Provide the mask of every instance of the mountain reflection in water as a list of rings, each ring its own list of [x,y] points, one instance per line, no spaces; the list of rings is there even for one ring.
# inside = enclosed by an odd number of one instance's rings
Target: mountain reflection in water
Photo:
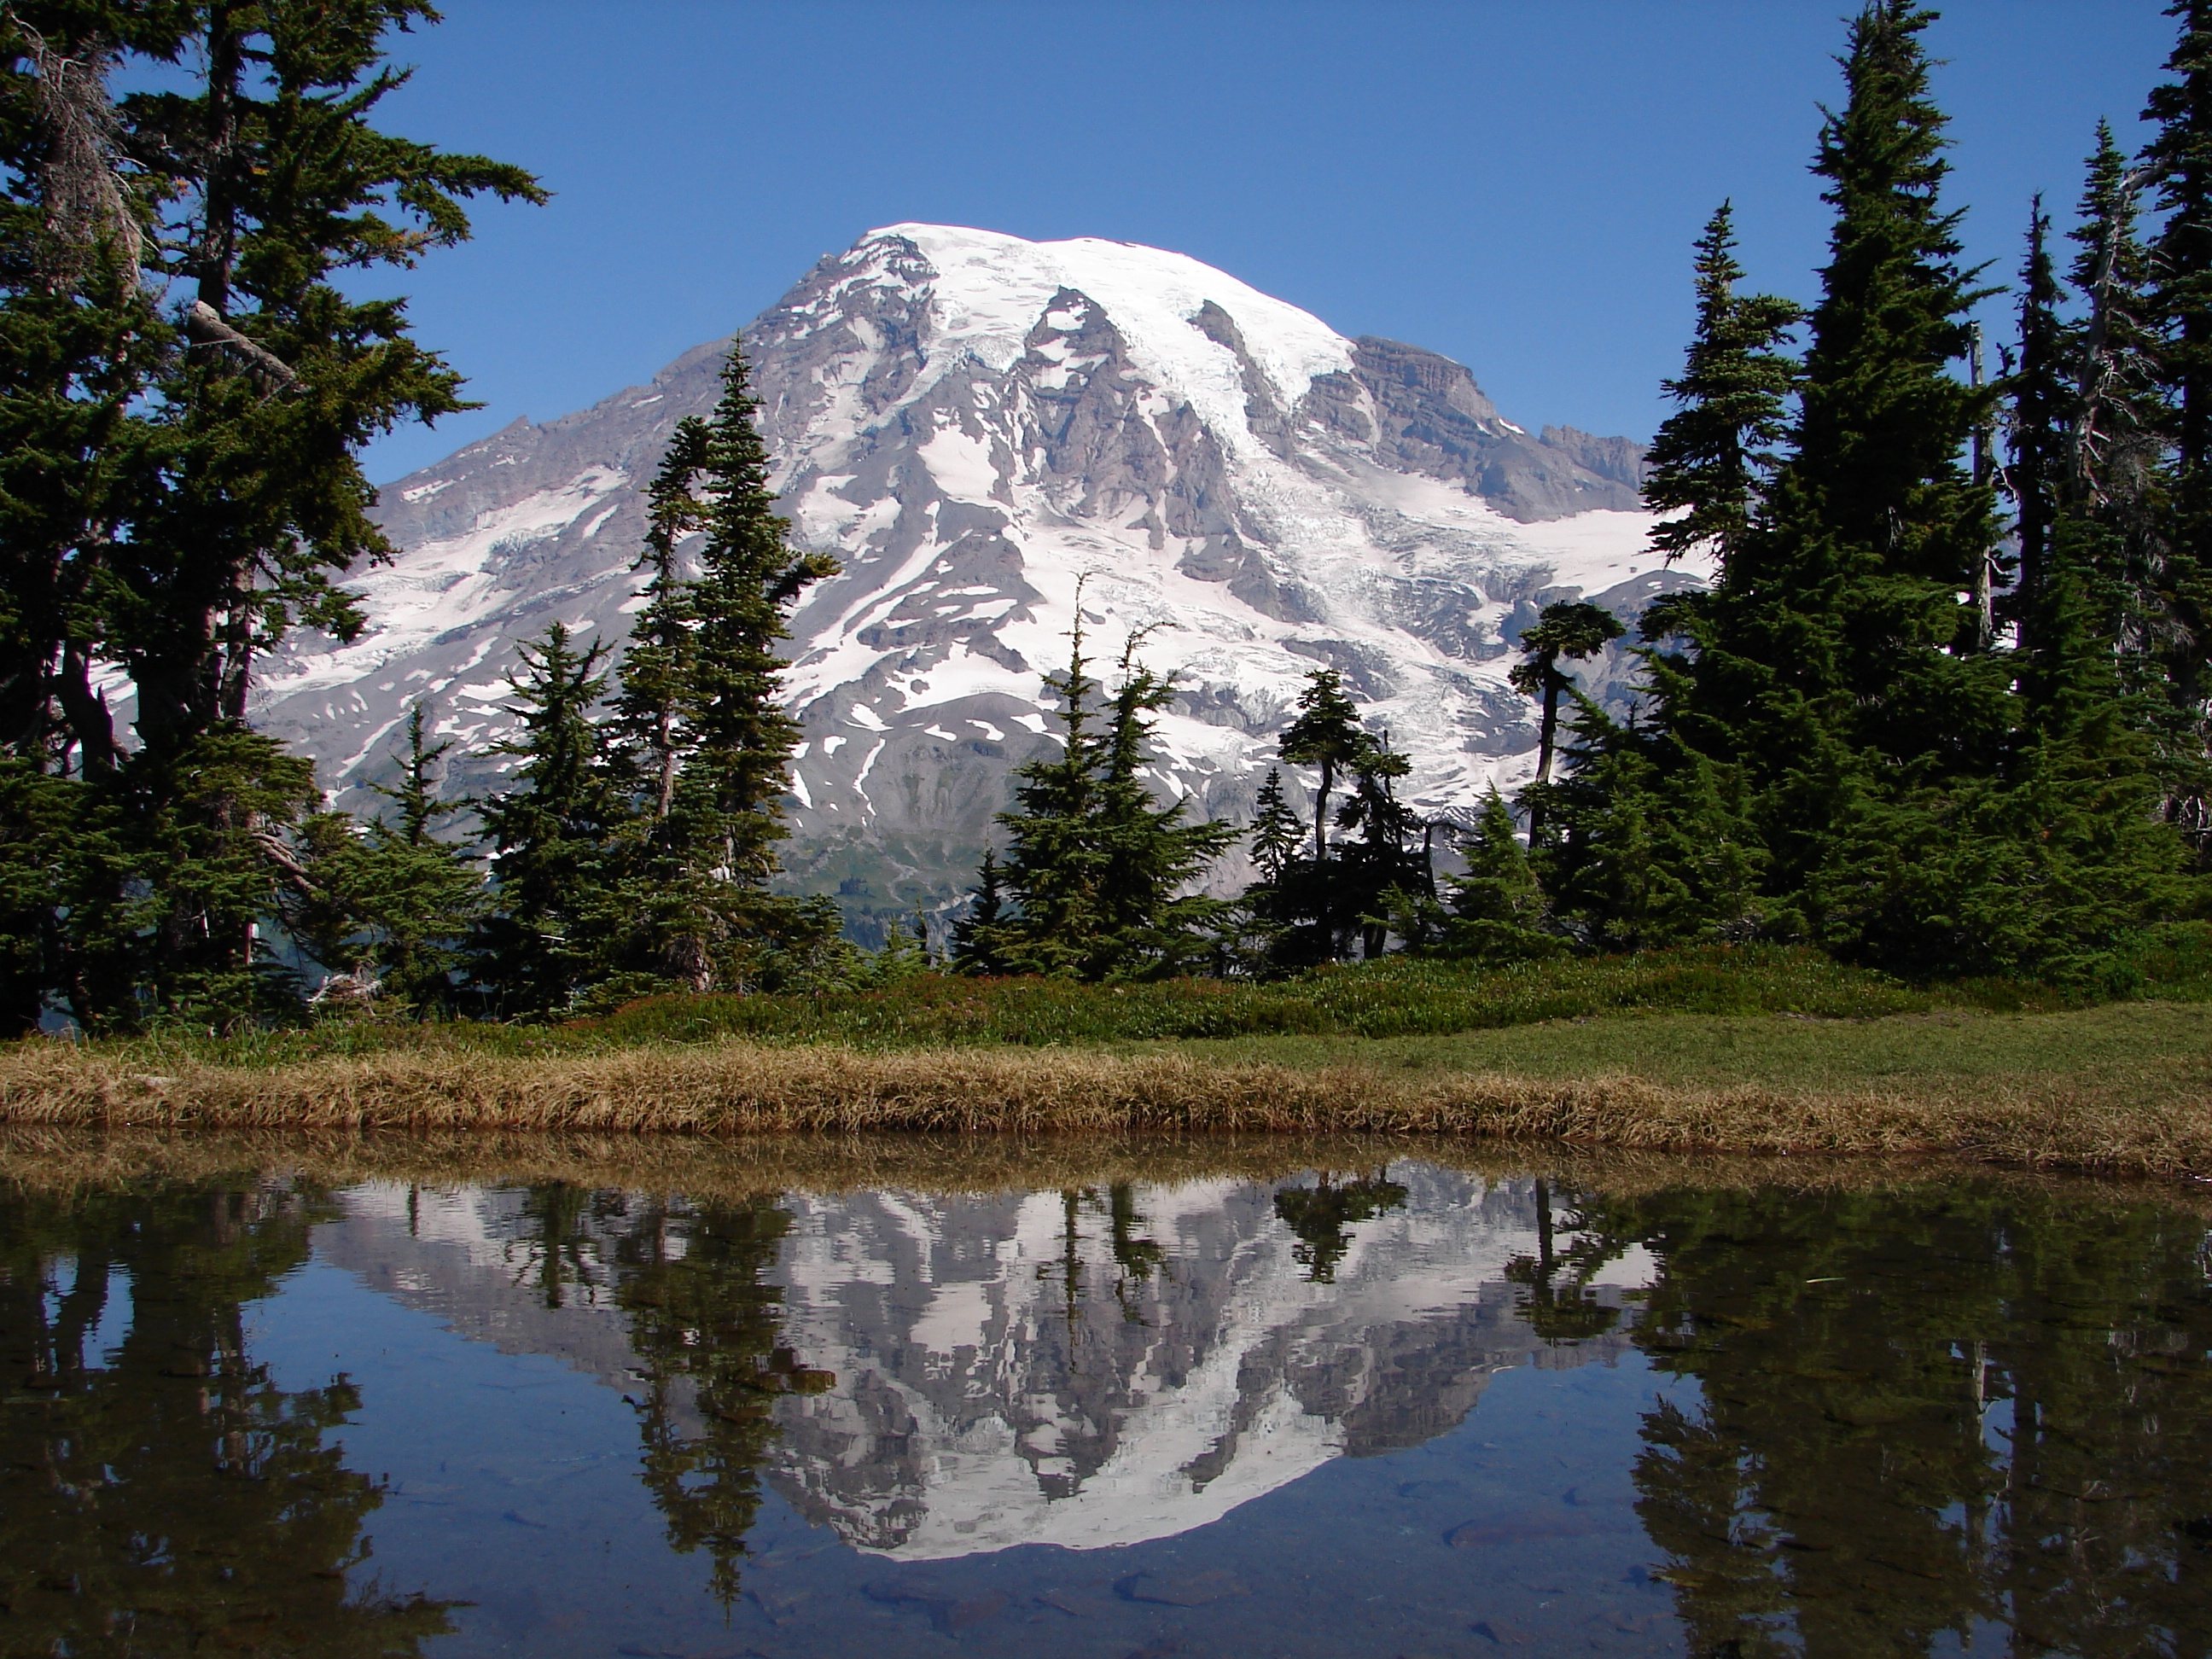
[[[1218,1176],[968,1194],[888,1187],[694,1199],[562,1183],[318,1187],[305,1178],[0,1189],[0,1653],[659,1651],[1099,1651],[1175,1640],[1189,1651],[1583,1651],[1846,1655],[1953,1651],[1961,1644],[2087,1655],[2212,1652],[2212,1317],[2203,1218],[2171,1195],[1989,1176],[1808,1189],[1697,1171],[1494,1177],[1403,1158],[1260,1181]],[[613,1417],[441,1396],[439,1411],[496,1411],[545,1458],[601,1454],[633,1497],[629,1520],[503,1511],[548,1535],[527,1547],[465,1528],[501,1583],[574,1580],[570,1613],[480,1613],[484,1574],[410,1541],[434,1516],[350,1458],[416,1381],[395,1358],[343,1352],[313,1387],[273,1375],[254,1334],[279,1350],[311,1263],[343,1297],[434,1316],[416,1340],[573,1376]],[[635,1530],[649,1514],[666,1577],[690,1562],[690,1599],[584,1590],[588,1528]],[[489,1466],[434,1501],[502,1514]]]

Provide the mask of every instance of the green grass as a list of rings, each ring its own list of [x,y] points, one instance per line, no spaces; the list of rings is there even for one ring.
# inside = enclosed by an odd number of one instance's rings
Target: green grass
[[[1982,1083],[2032,1089],[2042,1085],[2146,1098],[2212,1095],[2212,1004],[2145,1001],[2021,1012],[1956,1008],[1863,1020],[1653,1012],[1633,1018],[1595,1018],[1440,1035],[1369,1039],[1339,1036],[1239,1037],[1177,1044],[1186,1056],[1230,1064],[1267,1063],[1301,1070],[1348,1064],[1398,1074],[1490,1073],[1541,1080],[1627,1076],[1668,1086],[1722,1088],[1741,1085],[1811,1091],[1882,1091],[1901,1085],[1936,1089]],[[1157,1046],[1130,1042],[1109,1048],[1133,1054]]]
[[[648,998],[601,1018],[543,1026],[355,1020],[219,1037],[177,1031],[96,1045],[155,1060],[165,1054],[245,1066],[419,1049],[550,1056],[739,1038],[775,1044],[830,1041],[869,1050],[928,1046],[1110,1047],[1177,1042],[1224,1054],[1264,1039],[1270,1054],[1311,1051],[1348,1059],[1362,1042],[1401,1044],[1360,1058],[1395,1065],[1392,1054],[1452,1054],[1454,1064],[1488,1064],[1587,1070],[1693,1066],[1701,1079],[1737,1066],[1796,1067],[1832,1051],[1862,1068],[1886,1053],[1902,1068],[1970,1043],[1958,1015],[2052,1013],[2084,1005],[2081,994],[1998,981],[1915,986],[1803,949],[1748,945],[1553,961],[1490,969],[1400,957],[1324,969],[1264,985],[1196,979],[1106,987],[1038,979],[981,981],[930,974],[875,992]],[[2169,1003],[2212,1000],[2212,947],[2194,931],[2175,931],[2140,951],[2136,979],[2142,994]],[[1453,1039],[1443,1049],[1421,1047],[1429,1039]]]
[[[1292,980],[1261,984],[1190,980],[1103,987],[1040,980],[981,981],[929,976],[881,992],[798,997],[661,998],[645,1000],[582,1028],[617,1041],[694,1041],[731,1035],[758,1040],[830,1039],[866,1047],[942,1042],[1076,1046],[1144,1041],[1284,1036],[1382,1037],[1453,1033],[1621,1012],[1800,1013],[1850,1019],[1948,1006],[1956,994],[1920,991],[1876,975],[1843,967],[1813,951],[1756,948],[1531,963],[1490,971],[1402,957],[1324,969]]]

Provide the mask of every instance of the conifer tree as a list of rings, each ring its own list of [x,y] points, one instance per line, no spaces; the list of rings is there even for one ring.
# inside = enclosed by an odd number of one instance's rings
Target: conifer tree
[[[1510,672],[1509,682],[1517,691],[1540,699],[1540,718],[1537,770],[1526,799],[1532,841],[1542,832],[1546,791],[1550,784],[1557,737],[1559,695],[1572,690],[1571,683],[1558,666],[1561,659],[1586,659],[1626,632],[1617,618],[1599,606],[1577,600],[1549,604],[1520,640],[1524,659]]]
[[[2169,703],[2164,736],[2166,814],[2204,857],[2212,848],[2212,6],[2204,0],[2178,0],[2167,10],[2181,25],[2167,67],[2171,78],[2153,91],[2144,114],[2157,128],[2144,157],[2156,182],[2162,218],[2149,248],[2148,301],[2158,337],[2157,372],[2163,397],[2167,495],[2150,575],[2156,606],[2154,647]]]
[[[1003,868],[998,862],[994,849],[986,848],[969,908],[951,926],[951,959],[957,972],[977,975],[995,975],[1008,972],[1006,955],[1009,929]]]
[[[789,522],[774,513],[767,448],[757,426],[759,401],[751,392],[741,342],[733,340],[724,369],[723,394],[707,427],[699,471],[705,535],[692,605],[696,619],[692,678],[696,745],[684,770],[705,786],[702,796],[719,842],[717,866],[732,881],[761,894],[777,867],[774,845],[788,833],[781,818],[798,726],[781,702],[780,641],[786,636],[790,610],[805,587],[840,568],[829,555],[800,552],[789,545]]]
[[[1008,832],[1010,848],[1005,866],[1006,885],[1019,908],[1019,936],[1005,959],[1016,972],[1075,975],[1085,960],[1083,942],[1102,930],[1099,886],[1104,855],[1094,830],[1099,811],[1098,775],[1103,761],[1103,739],[1096,729],[1099,684],[1091,676],[1085,648],[1081,589],[1079,586],[1068,667],[1044,677],[1044,690],[1059,702],[1060,753],[1025,762],[1015,768],[1015,807],[997,820]]]
[[[647,603],[624,661],[612,726],[619,765],[639,805],[623,880],[628,927],[617,990],[642,990],[666,983],[698,992],[760,982],[775,951],[799,948],[822,918],[768,889],[779,867],[775,845],[788,833],[781,817],[798,726],[781,703],[780,648],[792,608],[806,586],[838,569],[834,559],[792,548],[787,521],[776,514],[742,342],[733,341],[724,364],[722,395],[709,419],[682,422],[650,489]],[[696,576],[685,580],[676,567],[678,542],[702,532]]]
[[[471,198],[541,198],[520,170],[396,137],[374,125],[379,103],[406,79],[384,57],[390,33],[436,16],[424,0],[265,0],[255,5],[13,0],[0,13],[0,744],[13,758],[81,792],[70,816],[109,832],[47,848],[67,903],[0,925],[45,933],[52,994],[94,1023],[125,1022],[188,1006],[228,1021],[252,1012],[263,988],[254,918],[233,915],[230,904],[296,883],[287,838],[304,802],[291,762],[243,727],[255,657],[301,623],[347,638],[360,621],[337,573],[391,550],[367,514],[374,498],[356,458],[375,432],[461,408],[457,375],[410,338],[400,301],[352,297],[338,273],[414,264],[426,251],[465,240]],[[137,743],[122,735],[99,684],[119,675],[131,682]],[[200,869],[226,896],[211,912],[179,885],[182,869]],[[181,848],[218,848],[217,866],[171,863]],[[221,984],[246,1000],[224,1010],[206,1000]]]
[[[1236,837],[1232,827],[1216,821],[1188,822],[1187,801],[1158,805],[1141,775],[1152,760],[1151,716],[1171,701],[1172,684],[1137,659],[1143,631],[1133,634],[1123,650],[1119,682],[1106,708],[1103,731],[1093,730],[1100,688],[1087,672],[1079,591],[1069,668],[1046,679],[1047,690],[1060,698],[1063,749],[1059,758],[1034,760],[1017,769],[1017,810],[1000,816],[1013,842],[1006,881],[1019,904],[1019,918],[990,924],[1004,941],[990,949],[996,962],[1016,971],[1069,975],[1091,980],[1157,975],[1187,969],[1211,948],[1210,933],[1226,907],[1222,901],[1185,890]]]
[[[2071,489],[2140,541],[2154,537],[2149,523],[2160,459],[2159,449],[2172,417],[2165,381],[2165,345],[2159,337],[2159,298],[2154,292],[2153,254],[2140,239],[2141,193],[2155,171],[2150,163],[2132,167],[2117,145],[2108,123],[2100,121],[2072,239],[2078,249],[2069,275],[2086,308],[2075,362],[2076,396],[2068,440]]]
[[[1654,527],[1650,541],[1670,562],[1702,550],[1724,561],[1747,534],[1776,461],[1775,447],[1786,430],[1786,400],[1795,384],[1797,366],[1780,342],[1802,314],[1795,303],[1773,296],[1738,293],[1745,273],[1735,261],[1732,204],[1724,201],[1709,222],[1695,248],[1696,323],[1683,374],[1662,387],[1677,408],[1660,427],[1648,455],[1644,502],[1652,512],[1673,515]]]
[[[2010,452],[2005,482],[2014,505],[2014,534],[2017,545],[2017,583],[2007,605],[2028,672],[2031,694],[2039,653],[2047,644],[2048,620],[2041,612],[2048,601],[2052,548],[2063,499],[2070,493],[2065,436],[2075,399],[2068,370],[2076,347],[2059,314],[2060,292],[2046,240],[2049,226],[2038,196],[2031,212],[2027,251],[2021,270],[2019,307],[2020,338],[2017,368],[2009,380],[2006,424]]]
[[[1411,774],[1410,757],[1389,748],[1388,739],[1363,733],[1363,742],[1351,761],[1354,785],[1336,813],[1339,829],[1358,831],[1358,840],[1340,845],[1335,877],[1344,910],[1358,930],[1364,958],[1383,955],[1389,934],[1402,924],[1421,933],[1428,929],[1435,886],[1425,853],[1414,853],[1412,845],[1413,815],[1396,795],[1395,782]]]
[[[1468,866],[1462,873],[1445,878],[1450,914],[1440,946],[1441,953],[1487,965],[1557,955],[1565,949],[1565,941],[1543,927],[1548,905],[1525,851],[1516,835],[1512,812],[1495,787],[1487,793],[1478,821],[1459,842]]]
[[[1146,633],[1140,628],[1126,640],[1102,749],[1097,830],[1102,853],[1099,894],[1103,933],[1094,943],[1091,974],[1097,978],[1187,970],[1208,946],[1208,936],[1226,907],[1224,901],[1187,890],[1237,838],[1236,830],[1220,820],[1190,821],[1187,798],[1158,805],[1142,774],[1153,759],[1154,715],[1173,699],[1172,680],[1150,671],[1136,656]]]
[[[647,823],[658,826],[672,814],[681,765],[689,752],[694,708],[696,593],[679,569],[678,544],[702,526],[703,506],[692,493],[692,483],[705,462],[707,428],[695,416],[680,421],[647,492],[648,532],[640,565],[650,573],[643,592],[644,601],[620,663],[619,689],[607,727],[614,752]]]
[[[1314,803],[1314,860],[1320,865],[1329,857],[1326,830],[1330,798],[1339,775],[1360,756],[1367,739],[1358,723],[1358,709],[1344,690],[1340,674],[1333,669],[1311,670],[1298,701],[1294,719],[1279,740],[1278,752],[1284,763],[1316,767],[1320,775]]]
[[[1974,276],[1960,266],[1956,215],[1942,207],[1944,118],[1931,101],[1923,35],[1931,15],[1908,0],[1874,0],[1852,23],[1844,67],[1847,101],[1824,123],[1815,167],[1835,215],[1820,302],[1813,310],[1792,445],[1740,544],[1727,553],[1711,594],[1646,628],[1681,626],[1690,649],[1646,657],[1656,694],[1635,752],[1657,769],[1622,783],[1653,792],[1656,823],[1694,842],[1692,800],[1740,799],[1750,836],[1737,866],[1761,872],[1760,925],[1786,936],[1802,929],[1851,954],[1963,961],[1972,954],[1968,932],[1904,927],[1899,893],[1936,891],[1933,872],[1908,867],[1960,828],[1950,791],[1982,787],[2002,766],[2014,725],[2008,665],[1982,650],[1978,609],[1966,599],[1997,536],[1991,491],[1960,464],[1970,435],[1984,424],[1993,392],[1966,385],[1953,367],[1968,350]],[[1677,779],[1711,768],[1694,791]]]
[[[281,909],[286,929],[311,956],[340,978],[350,995],[425,1016],[447,1011],[453,1005],[465,944],[484,907],[482,873],[464,847],[440,840],[434,832],[439,821],[462,811],[462,803],[441,799],[432,773],[451,744],[428,743],[421,703],[410,709],[399,783],[373,786],[397,811],[363,828],[344,813],[319,813],[301,826],[302,876]]]
[[[1256,799],[1255,820],[1250,832],[1252,857],[1262,884],[1272,886],[1280,884],[1287,869],[1301,853],[1304,840],[1304,819],[1289,804],[1285,793],[1279,768],[1271,767]]]
[[[605,692],[605,650],[596,641],[579,650],[564,624],[556,621],[537,643],[522,647],[513,714],[520,721],[520,735],[495,751],[517,757],[516,786],[482,804],[483,835],[492,850],[493,908],[475,941],[473,975],[506,1014],[535,1016],[565,1010],[601,972],[607,955],[608,907],[619,898],[610,880],[610,850],[629,815],[600,754],[600,734],[592,714]]]

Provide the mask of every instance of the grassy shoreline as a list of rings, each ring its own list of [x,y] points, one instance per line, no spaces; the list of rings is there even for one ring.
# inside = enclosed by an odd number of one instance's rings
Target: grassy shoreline
[[[1915,1155],[2129,1176],[2212,1175],[2212,967],[2203,951],[2177,951],[2148,983],[2160,1000],[2090,1002],[2047,988],[1990,983],[1915,988],[1800,950],[1744,946],[1549,963],[1488,970],[1393,957],[1265,985],[1188,981],[1122,987],[927,975],[867,993],[655,999],[550,1027],[365,1020],[224,1037],[176,1031],[78,1045],[40,1038],[0,1048],[0,1127],[157,1132],[747,1137],[1373,1136],[1601,1146],[1672,1153]]]
[[[54,1130],[735,1137],[1343,1136],[1552,1144],[1668,1153],[1942,1155],[1982,1163],[2135,1176],[2212,1175],[2212,1007],[2196,1003],[2134,1003],[2026,1013],[1943,1012],[1843,1021],[1764,1015],[1646,1014],[1389,1040],[1296,1036],[1050,1046],[762,1042],[728,1036],[516,1052],[438,1043],[240,1061],[143,1044],[21,1043],[0,1054],[0,1125]]]

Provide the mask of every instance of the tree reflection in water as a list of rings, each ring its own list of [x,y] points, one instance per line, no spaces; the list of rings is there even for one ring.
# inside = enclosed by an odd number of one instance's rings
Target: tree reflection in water
[[[1692,1413],[1663,1403],[1646,1414],[1635,1475],[1640,1517],[1669,1565],[1692,1655],[1923,1653],[1990,1622],[2012,1627],[2016,1651],[2121,1656],[2205,1651],[2212,1620],[2212,1299],[2207,1295],[2203,1224],[2173,1208],[2030,1185],[1957,1183],[1873,1194],[1676,1190],[1619,1202],[1586,1193],[1577,1200],[1601,1249],[1646,1244],[1664,1262],[1634,1335],[1657,1367],[1698,1382],[1703,1404]]]
[[[369,1552],[362,1524],[383,1497],[378,1483],[343,1466],[341,1448],[326,1438],[362,1402],[347,1381],[287,1394],[247,1351],[246,1310],[307,1257],[313,1200],[281,1185],[163,1188],[9,1197],[0,1210],[0,1613],[7,1653],[152,1656],[218,1649],[337,1656],[405,1656],[451,1627],[444,1605],[348,1583]]]
[[[1555,1346],[1605,1334],[1619,1322],[1620,1310],[1601,1304],[1591,1281],[1620,1251],[1589,1232],[1587,1218],[1571,1206],[1563,1213],[1557,1212],[1550,1182],[1540,1177],[1533,1184],[1539,1246],[1537,1254],[1516,1255],[1504,1267],[1508,1280],[1525,1288],[1516,1306],[1540,1337]],[[1558,1245],[1561,1231],[1570,1236],[1564,1254]]]
[[[1301,1240],[1293,1249],[1293,1258],[1305,1267],[1310,1283],[1334,1283],[1336,1266],[1349,1249],[1350,1230],[1354,1224],[1403,1206],[1408,1194],[1406,1186],[1389,1179],[1385,1169],[1339,1182],[1332,1170],[1322,1169],[1312,1186],[1293,1185],[1280,1189],[1273,1196],[1274,1212]]]
[[[707,1550],[713,1562],[712,1589],[726,1606],[741,1590],[738,1565],[761,1499],[759,1471],[778,1432],[771,1413],[779,1395],[826,1391],[836,1381],[830,1372],[806,1368],[780,1340],[781,1292],[763,1280],[790,1222],[787,1213],[766,1199],[748,1203],[689,1204],[645,1200],[622,1218],[614,1247],[617,1304],[629,1315],[631,1344],[645,1378],[638,1405],[642,1421],[644,1483],[665,1518],[670,1542],[679,1551]]]

